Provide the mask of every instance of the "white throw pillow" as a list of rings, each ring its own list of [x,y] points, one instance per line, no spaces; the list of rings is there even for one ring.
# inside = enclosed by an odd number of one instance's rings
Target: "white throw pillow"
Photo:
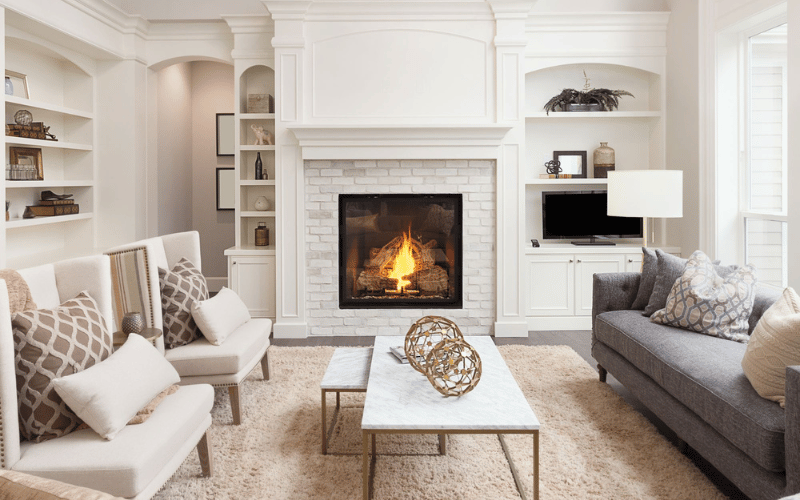
[[[192,305],[192,317],[203,335],[209,342],[215,345],[221,345],[230,334],[240,326],[251,319],[248,308],[235,292],[224,287],[213,297],[203,301],[195,301]]]
[[[108,440],[112,440],[142,408],[166,388],[181,381],[178,373],[157,349],[140,335],[131,333],[123,346],[103,361],[83,371],[67,376],[54,379],[52,383],[57,393],[75,414],[100,435]]]

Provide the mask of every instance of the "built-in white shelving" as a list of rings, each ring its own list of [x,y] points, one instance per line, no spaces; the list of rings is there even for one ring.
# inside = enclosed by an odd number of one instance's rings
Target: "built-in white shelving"
[[[276,146],[272,145],[243,145],[239,147],[241,151],[275,151]]]
[[[609,112],[552,112],[548,114],[545,112],[530,112],[526,114],[526,119],[544,119],[549,120],[562,119],[577,120],[590,119],[605,120],[626,119],[649,118],[660,118],[663,114],[658,111],[613,111]]]
[[[60,224],[82,220],[87,220],[93,217],[93,213],[78,213],[80,214],[43,217],[37,217],[30,219],[13,219],[6,222],[6,228],[10,229],[54,224]]]
[[[275,113],[239,113],[239,118],[243,120],[275,120]]]
[[[7,104],[18,105],[22,108],[29,109],[48,111],[86,119],[94,119],[94,113],[92,113],[46,102],[34,100],[16,96],[6,95],[5,98]]]
[[[92,151],[92,145],[60,141],[56,141],[35,139],[15,137],[8,137],[5,144],[13,146],[36,147],[59,149],[72,150]]]
[[[571,178],[567,179],[532,179],[525,182],[526,185],[546,185],[551,186],[560,185],[569,186],[592,185],[605,185],[609,182],[607,178]]]

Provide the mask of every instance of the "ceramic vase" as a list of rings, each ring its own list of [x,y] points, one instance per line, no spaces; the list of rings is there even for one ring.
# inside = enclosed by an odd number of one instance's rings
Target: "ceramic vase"
[[[269,203],[266,197],[264,196],[260,196],[255,200],[254,205],[255,210],[260,211],[265,211],[269,209]]]
[[[601,142],[599,147],[593,152],[594,178],[608,178],[608,171],[615,170],[615,150],[607,145],[607,142]]]
[[[257,157],[255,163],[255,179],[257,180],[262,179],[263,169],[263,165],[262,160],[260,154],[260,152],[257,152]]]

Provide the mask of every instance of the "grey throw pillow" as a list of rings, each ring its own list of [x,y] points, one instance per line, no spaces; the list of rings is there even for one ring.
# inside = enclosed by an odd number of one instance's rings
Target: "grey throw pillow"
[[[681,277],[688,260],[670,254],[656,248],[655,252],[658,260],[657,269],[657,274],[652,293],[644,310],[642,315],[651,316],[656,311],[665,307],[670,291],[676,280]],[[739,267],[735,265],[727,266],[720,266],[718,261],[714,261],[713,264],[715,270],[720,277],[726,277]]]
[[[642,247],[643,257],[640,283],[637,295],[631,307],[634,310],[641,310],[646,307],[652,294],[657,275],[658,267],[658,259],[655,251],[646,247]]]

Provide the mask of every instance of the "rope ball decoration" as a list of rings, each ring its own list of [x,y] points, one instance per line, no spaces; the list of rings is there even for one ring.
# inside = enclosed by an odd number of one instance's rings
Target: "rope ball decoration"
[[[557,175],[561,173],[563,169],[561,167],[561,162],[558,160],[550,160],[544,164],[546,168],[546,173],[553,175]]]
[[[406,336],[404,346],[406,357],[413,368],[426,376],[433,387],[446,397],[453,396],[459,397],[473,390],[479,381],[482,373],[482,366],[480,358],[476,350],[466,342],[458,326],[449,319],[437,316],[426,316],[413,323]]]

